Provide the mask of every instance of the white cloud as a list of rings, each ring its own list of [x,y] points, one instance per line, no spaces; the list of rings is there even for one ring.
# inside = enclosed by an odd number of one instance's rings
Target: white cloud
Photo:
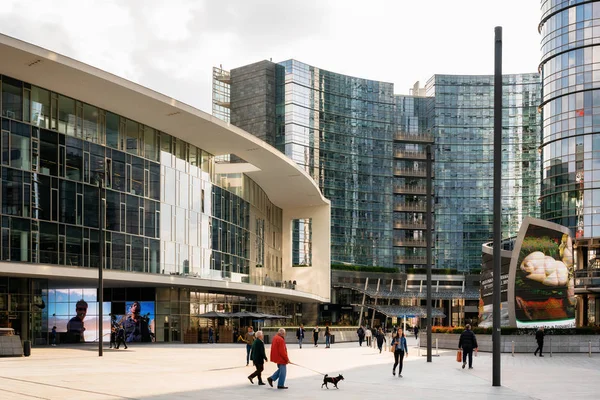
[[[416,80],[424,82],[435,73],[464,74],[493,74],[494,25],[504,26],[504,73],[535,72],[539,63],[539,2],[516,0],[475,0],[414,2],[393,0],[321,0],[245,0],[97,1],[4,0],[0,13],[0,32],[53,50],[136,82],[210,112],[211,108],[211,68],[221,64],[228,69],[265,59],[280,61],[292,58],[335,72],[394,83],[397,93],[406,93]]]

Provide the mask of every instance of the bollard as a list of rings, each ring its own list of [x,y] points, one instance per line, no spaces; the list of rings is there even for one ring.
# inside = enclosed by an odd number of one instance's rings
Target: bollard
[[[420,358],[421,354],[421,348],[419,344],[418,351],[418,355]]]
[[[552,337],[550,337],[550,357],[553,357],[552,352]]]
[[[436,338],[436,356],[439,356],[438,345],[438,338]]]
[[[515,343],[516,342],[512,341],[512,357],[514,357]]]
[[[589,341],[589,357],[591,357],[592,352],[592,348],[591,341]]]

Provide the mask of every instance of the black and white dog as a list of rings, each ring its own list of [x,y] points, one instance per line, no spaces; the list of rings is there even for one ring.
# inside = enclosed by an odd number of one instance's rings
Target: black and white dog
[[[337,385],[341,380],[344,380],[344,377],[340,374],[336,377],[330,377],[326,374],[324,377],[322,387],[324,386],[328,389],[327,383],[331,383],[336,387],[334,388],[339,389]]]

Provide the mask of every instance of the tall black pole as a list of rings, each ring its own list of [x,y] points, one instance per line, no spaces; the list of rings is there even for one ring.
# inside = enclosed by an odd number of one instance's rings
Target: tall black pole
[[[493,386],[501,386],[501,342],[501,321],[500,317],[501,307],[501,205],[502,131],[502,27],[495,27],[495,64],[494,87],[494,139],[493,210],[493,287]]]
[[[427,297],[426,301],[427,313],[427,362],[432,362],[432,284],[431,280],[432,280],[432,230],[432,167],[431,146],[429,143],[426,147],[426,202],[426,253],[427,275]]]
[[[99,257],[98,280],[98,299],[99,305],[98,310],[99,312],[98,321],[99,341],[98,354],[101,358],[103,355],[103,270],[104,264],[103,260],[104,244],[104,208],[102,198],[103,178],[98,183],[99,223]]]

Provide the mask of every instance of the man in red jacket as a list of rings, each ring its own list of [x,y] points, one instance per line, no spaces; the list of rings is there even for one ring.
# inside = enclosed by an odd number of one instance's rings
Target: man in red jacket
[[[280,328],[277,335],[273,339],[271,346],[270,360],[277,364],[278,369],[273,375],[267,378],[269,385],[273,388],[273,381],[278,381],[277,389],[288,389],[285,385],[286,373],[286,367],[290,362],[288,357],[286,345],[284,337],[286,333],[285,329]]]

